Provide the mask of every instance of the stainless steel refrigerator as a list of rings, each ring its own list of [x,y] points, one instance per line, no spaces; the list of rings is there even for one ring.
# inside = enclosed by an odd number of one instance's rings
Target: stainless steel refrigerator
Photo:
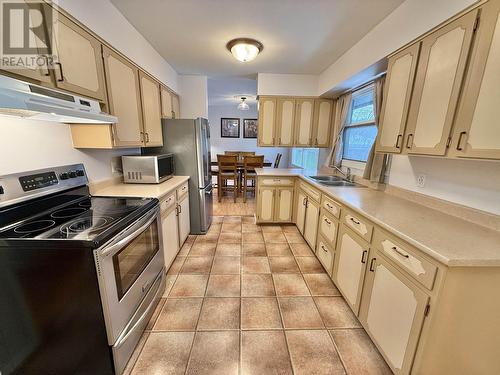
[[[175,175],[189,176],[190,220],[191,234],[205,234],[211,225],[213,212],[213,192],[211,170],[210,139],[210,132],[208,120],[203,118],[195,119],[162,119],[163,141],[163,147],[142,148],[142,155],[170,152],[174,154]]]

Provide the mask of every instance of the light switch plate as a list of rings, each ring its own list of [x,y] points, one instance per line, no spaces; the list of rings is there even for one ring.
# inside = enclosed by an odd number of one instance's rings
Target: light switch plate
[[[422,174],[420,175],[418,175],[416,181],[417,187],[419,187],[423,188],[425,186],[426,176]]]

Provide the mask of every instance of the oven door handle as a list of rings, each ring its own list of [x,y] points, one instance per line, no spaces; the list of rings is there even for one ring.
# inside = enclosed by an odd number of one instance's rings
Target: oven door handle
[[[133,326],[128,329],[125,329],[121,336],[117,340],[116,344],[113,346],[117,349],[120,348],[127,339],[144,320],[148,315],[152,309],[156,306],[155,302],[159,296],[162,288],[158,287],[157,291],[156,291],[151,303],[146,309]],[[165,272],[166,271],[162,271],[155,281],[152,287],[153,288],[155,284],[160,284],[164,276]]]
[[[152,214],[150,214],[144,218],[139,221],[140,227],[125,237],[119,240],[113,244],[105,247],[101,250],[100,254],[102,257],[106,257],[115,253],[126,245],[134,239],[138,235],[142,232],[156,220],[158,215],[158,209],[156,206]]]

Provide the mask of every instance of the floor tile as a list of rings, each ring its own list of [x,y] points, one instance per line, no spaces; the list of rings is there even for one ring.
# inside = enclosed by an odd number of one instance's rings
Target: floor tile
[[[121,375],[130,375],[135,364],[145,344],[148,337],[151,333],[147,331],[143,333],[130,357],[130,358],[126,366]]]
[[[260,226],[255,224],[243,223],[242,226],[242,232],[244,233],[261,232],[261,228]]]
[[[242,216],[242,223],[245,224],[255,224],[255,216],[253,215],[249,216]]]
[[[361,326],[359,322],[346,302],[342,297],[339,296],[335,297],[314,297],[318,309],[326,327],[329,328],[360,328]]]
[[[302,273],[311,273],[309,274],[318,273],[325,273],[325,271],[321,264],[316,257],[312,256],[310,257],[296,257],[296,260]]]
[[[203,299],[204,298],[168,298],[153,328],[153,331],[194,331],[196,327]]]
[[[281,233],[282,231],[282,229],[280,225],[261,225],[262,232],[265,233],[277,232]]]
[[[307,287],[301,274],[273,274],[273,278],[276,290],[277,296],[309,296],[310,294],[309,290]]]
[[[207,240],[199,241],[197,240],[193,245],[188,255],[189,257],[202,256],[213,256],[215,252],[215,249],[217,245],[217,242],[213,240],[209,241]]]
[[[185,243],[188,243],[193,244],[195,241],[197,237],[197,235],[188,235],[187,239],[186,239]]]
[[[335,286],[331,280],[329,275],[325,273],[320,274],[302,274],[310,291],[312,296],[339,296],[341,295],[339,291]]]
[[[294,257],[290,256],[291,257],[269,257],[270,268],[272,273],[301,273],[298,267]]]
[[[166,298],[162,298],[159,302],[155,309],[155,310],[148,323],[146,326],[145,330],[147,330],[147,331],[152,329],[166,301]]]
[[[177,256],[187,256],[193,245],[193,243],[187,243],[187,240],[183,245],[179,251]]]
[[[218,224],[223,222],[224,217],[222,216],[213,216],[212,219],[212,224]]]
[[[267,256],[266,247],[264,243],[243,243],[242,246],[242,255],[245,256]]]
[[[212,224],[207,232],[208,233],[213,233],[220,232],[222,227],[222,223],[212,223]]]
[[[237,375],[239,366],[239,331],[228,331],[216,332],[197,332],[195,336],[194,342],[186,374],[191,375],[197,374],[202,375]]]
[[[270,257],[275,256],[293,256],[293,254],[291,253],[289,245],[285,243],[275,243],[277,244],[271,243],[267,243],[266,246],[267,255]]]
[[[239,329],[240,323],[240,298],[205,298],[203,304],[197,328],[199,330],[216,330]]]
[[[267,257],[242,257],[242,273],[270,273],[270,269],[268,259]]]
[[[240,296],[240,275],[216,275],[212,274],[209,279],[206,292],[206,297],[236,297]]]
[[[210,273],[211,268],[213,260],[212,255],[207,257],[188,257],[184,263],[180,271],[180,274],[205,274]]]
[[[219,244],[222,243],[222,244],[233,243],[241,243],[242,235],[239,231],[238,233],[221,233],[219,237]]]
[[[311,297],[287,297],[289,298],[278,297],[281,313],[283,318],[284,328],[306,329],[309,328],[311,329],[324,328],[320,315]]]
[[[302,243],[297,244],[295,243],[290,243],[290,248],[294,256],[315,256],[313,252],[310,247],[306,244]]]
[[[320,375],[346,374],[344,368],[327,330],[299,330],[297,331],[287,331],[285,332],[293,368],[296,375],[307,375],[311,374]]]
[[[215,255],[218,257],[219,256],[240,256],[241,254],[241,244],[237,243],[223,243],[219,242],[217,246]]]
[[[177,278],[171,291],[168,297],[202,297],[204,296],[207,283],[208,279],[208,275],[200,275],[180,274]]]
[[[186,257],[177,256],[175,260],[172,263],[167,272],[167,275],[174,275],[178,274],[186,258]]]
[[[264,243],[264,239],[261,233],[259,232],[251,232],[249,233],[243,233],[242,236],[242,242],[245,243]]]
[[[368,336],[363,329],[340,329],[330,331],[348,373],[351,374],[390,375],[392,372]]]
[[[166,287],[163,296],[164,297],[166,298],[170,292],[174,284],[177,277],[177,275],[167,275],[165,279],[166,281]]]
[[[211,274],[218,274],[222,275],[227,274],[240,274],[240,257],[234,257],[225,256],[221,257],[215,257],[212,265]]]
[[[288,243],[300,243],[305,244],[306,242],[300,233],[284,233],[286,239]]]
[[[298,229],[295,225],[282,225],[281,227],[283,232],[286,233],[300,233]]]
[[[232,233],[241,232],[242,230],[242,228],[241,223],[234,223],[226,222],[222,224],[221,233]]]
[[[208,241],[218,241],[219,235],[220,237],[220,232],[211,232],[213,233],[208,233],[204,235],[202,235],[205,240]]]
[[[139,357],[133,369],[132,374],[136,375],[163,374],[184,374],[188,361],[190,351],[194,336],[194,332],[152,332],[149,336]]]
[[[242,220],[241,216],[224,216],[223,223],[241,223],[242,221]]]
[[[282,329],[281,318],[276,298],[242,298],[241,303],[241,329]]]
[[[267,243],[287,243],[286,239],[283,233],[281,231],[279,232],[263,232],[264,240]]]
[[[241,274],[241,293],[242,297],[261,296],[275,296],[275,292],[274,288],[273,281],[271,274]]]
[[[277,374],[282,375],[293,374],[288,353],[285,339],[283,331],[242,331],[241,366],[241,375],[273,375]]]

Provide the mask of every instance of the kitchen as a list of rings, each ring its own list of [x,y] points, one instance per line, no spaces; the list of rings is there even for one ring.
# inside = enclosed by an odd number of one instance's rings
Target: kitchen
[[[499,372],[500,301],[496,285],[500,282],[500,137],[492,111],[499,102],[498,20],[500,2],[463,0],[438,2],[409,0],[334,2],[247,4],[241,1],[140,3],[127,0],[98,1],[16,2],[4,0],[1,11],[41,16],[43,28],[36,33],[35,50],[15,50],[16,62],[28,55],[44,56],[39,66],[13,66],[3,58],[0,70],[0,244],[2,296],[0,319],[0,373],[83,373],[215,373],[302,373],[493,374]],[[14,36],[31,31],[15,16],[8,18]],[[184,26],[193,14],[198,22],[189,30]],[[359,24],[354,30],[348,21],[355,16]],[[229,20],[223,9],[237,16]]]

